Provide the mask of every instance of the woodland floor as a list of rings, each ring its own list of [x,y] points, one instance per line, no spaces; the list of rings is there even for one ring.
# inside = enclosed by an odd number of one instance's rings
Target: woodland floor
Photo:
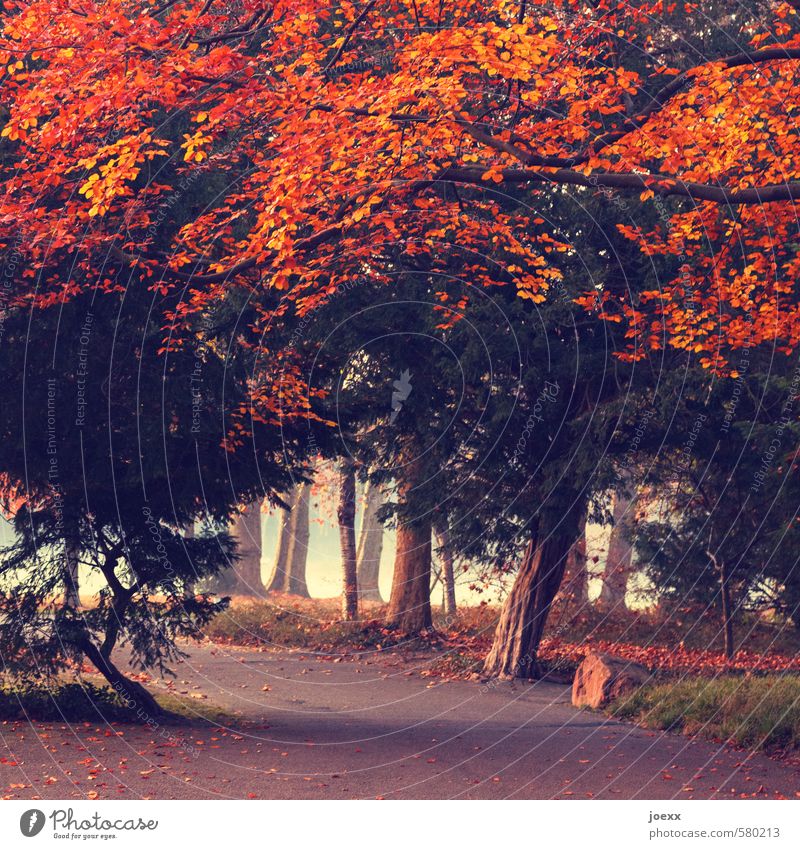
[[[337,654],[282,647],[246,647],[208,643],[190,649],[190,658],[176,668],[178,677],[170,687],[171,699],[184,702],[183,713],[220,707],[228,717],[218,725],[203,721],[144,726],[106,724],[102,719],[82,724],[7,722],[0,725],[0,793],[7,798],[635,798],[648,799],[735,798],[792,798],[800,796],[800,765],[742,752],[720,744],[640,728],[571,707],[568,686],[551,682],[490,684],[429,674],[439,661],[436,648],[376,649]],[[151,680],[150,685],[156,692],[166,684]]]

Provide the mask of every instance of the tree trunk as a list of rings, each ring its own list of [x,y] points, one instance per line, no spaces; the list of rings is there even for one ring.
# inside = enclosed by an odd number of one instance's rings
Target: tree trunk
[[[635,495],[629,496],[623,486],[616,491],[614,498],[613,518],[614,524],[609,538],[608,549],[601,593],[598,602],[602,608],[609,610],[619,607],[624,610],[628,582],[632,571],[633,549],[630,536],[634,526]]]
[[[731,660],[735,657],[733,622],[733,609],[730,588],[730,576],[727,564],[724,560],[718,560],[711,552],[707,552],[712,561],[717,568],[720,578],[720,594],[722,614],[724,645],[724,652],[727,659]]]
[[[149,716],[158,716],[164,712],[150,692],[140,684],[127,678],[113,663],[109,657],[105,656],[87,637],[79,646],[101,674],[111,685],[131,710],[135,710],[142,718]]]
[[[512,588],[503,606],[491,649],[484,664],[484,674],[505,678],[535,678],[539,676],[537,655],[550,607],[561,584],[568,555],[576,540],[577,532],[577,521],[571,522],[568,517],[562,517],[561,521],[550,533],[531,540]]]
[[[586,513],[583,513],[579,521],[578,532],[578,538],[572,546],[568,555],[563,582],[559,595],[566,602],[580,608],[588,604],[588,573],[586,535]]]
[[[186,598],[190,598],[195,594],[196,579],[189,577],[187,577],[184,582],[184,595]],[[193,539],[195,536],[195,532],[194,521],[190,521],[183,529],[183,535],[185,539]]]
[[[387,617],[389,624],[406,633],[415,634],[429,629],[433,626],[430,602],[431,542],[431,523],[422,519],[414,521],[399,521],[396,534],[396,552],[392,588]]]
[[[358,588],[355,531],[355,515],[356,511],[355,498],[356,492],[355,469],[351,460],[343,460],[340,466],[339,477],[339,497],[337,510],[343,569],[343,615],[346,620],[353,621],[358,618]]]
[[[416,634],[432,628],[432,615],[430,601],[431,552],[432,521],[430,515],[424,508],[418,512],[414,510],[413,500],[415,491],[424,481],[424,472],[421,459],[416,459],[400,465],[398,486],[400,505],[396,534],[396,551],[391,593],[387,615],[388,624],[408,634]]]
[[[310,596],[307,585],[306,574],[310,533],[310,484],[303,484],[299,489],[292,511],[287,558],[287,565],[285,573],[285,591],[291,594],[306,598]]]
[[[219,591],[248,596],[263,597],[264,587],[261,576],[261,506],[259,501],[248,505],[233,517],[231,532],[237,543],[238,560],[220,576]]]
[[[440,520],[435,525],[435,529],[442,566],[443,604],[445,616],[453,616],[457,611],[455,592],[454,569],[452,546],[448,527],[446,523]]]
[[[362,600],[382,602],[379,586],[380,563],[383,549],[384,528],[376,517],[382,505],[382,494],[379,486],[370,482],[366,486],[365,504],[357,552],[359,596]]]
[[[295,487],[284,499],[289,509],[281,509],[281,515],[277,551],[271,577],[266,584],[268,591],[285,592],[288,587],[289,555],[292,537],[293,508],[297,499],[298,491]]]
[[[63,604],[65,608],[69,608],[75,610],[80,606],[79,589],[79,548],[77,544],[68,540],[65,545],[64,584],[64,595]]]

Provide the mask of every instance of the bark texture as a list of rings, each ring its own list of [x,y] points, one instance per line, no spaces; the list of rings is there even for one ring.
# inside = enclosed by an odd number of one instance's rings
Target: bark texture
[[[566,516],[548,532],[540,533],[537,539],[532,539],[526,551],[514,584],[503,606],[491,649],[484,664],[484,674],[504,678],[539,678],[538,651],[551,605],[561,585],[568,555],[577,538],[577,518],[573,522]]]
[[[64,582],[64,597],[63,601],[64,607],[76,609],[80,606],[79,589],[79,551],[78,546],[68,541],[65,547]]]
[[[156,716],[163,713],[162,709],[150,692],[140,684],[127,678],[112,662],[109,655],[100,651],[88,638],[80,645],[87,657],[121,697],[129,708],[138,712],[142,718],[149,716]]]
[[[366,488],[364,512],[358,541],[357,556],[357,564],[359,596],[362,600],[382,602],[379,585],[380,565],[383,549],[384,527],[376,518],[384,500],[379,486],[369,481]]]
[[[352,461],[346,460],[340,464],[339,470],[337,515],[339,531],[343,571],[343,615],[346,620],[353,621],[358,618],[358,592],[356,542],[355,536],[356,492],[355,469]]]
[[[432,615],[430,601],[432,519],[426,509],[414,510],[414,494],[424,481],[424,472],[420,459],[414,459],[401,465],[398,484],[400,510],[397,521],[395,563],[387,619],[389,624],[406,633],[415,634],[432,628]]]
[[[432,615],[430,603],[431,543],[431,521],[418,520],[398,522],[396,537],[397,543],[392,589],[387,617],[389,624],[406,633],[415,634],[432,628]]]

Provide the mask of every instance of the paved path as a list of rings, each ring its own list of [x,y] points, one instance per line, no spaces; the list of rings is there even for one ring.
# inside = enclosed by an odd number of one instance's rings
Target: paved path
[[[708,742],[693,742],[681,736],[650,732],[572,708],[567,687],[549,683],[513,683],[447,682],[419,675],[430,659],[368,654],[341,660],[293,652],[270,653],[224,648],[194,648],[188,661],[180,665],[173,691],[189,705],[214,703],[237,717],[225,727],[110,726],[101,721],[79,725],[4,723],[0,728],[0,792],[8,798],[215,798],[606,798],[677,799],[800,796],[800,768],[758,755],[751,756]]]

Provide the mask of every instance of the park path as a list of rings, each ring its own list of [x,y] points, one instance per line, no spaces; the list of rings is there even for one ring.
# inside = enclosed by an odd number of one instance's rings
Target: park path
[[[0,790],[6,798],[329,798],[626,798],[657,799],[797,797],[800,793],[800,769],[794,765],[679,736],[644,730],[571,707],[568,687],[551,683],[446,681],[421,675],[431,657],[385,653],[336,658],[293,651],[259,651],[207,645],[191,649],[189,659],[178,666],[173,692],[189,706],[217,704],[232,717],[220,726],[112,726],[101,721],[77,725],[9,722],[0,725]]]

